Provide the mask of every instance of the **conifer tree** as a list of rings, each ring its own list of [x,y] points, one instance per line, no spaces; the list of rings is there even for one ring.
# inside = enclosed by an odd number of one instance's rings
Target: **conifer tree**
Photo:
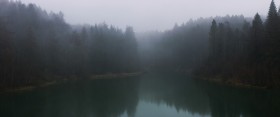
[[[263,23],[259,14],[257,13],[254,18],[253,23],[252,21],[251,34],[251,38],[249,43],[250,43],[249,49],[251,58],[258,59],[260,59],[261,55],[262,44],[264,40],[264,28]]]
[[[12,73],[11,74],[11,70],[14,66],[13,65],[14,59],[14,55],[12,45],[12,39],[9,34],[11,33],[6,29],[6,28],[3,22],[1,21],[0,20],[0,87],[1,89],[1,85],[5,85],[1,83],[5,83],[5,81],[11,81],[10,77]]]
[[[266,31],[267,35],[266,33],[267,39],[268,37],[271,41],[275,39],[276,37],[277,31],[276,33],[278,22],[278,16],[276,8],[274,1],[275,0],[271,0],[273,1],[271,2],[267,18],[266,23]]]
[[[29,27],[29,28],[26,33],[27,33],[25,40],[22,41],[26,41],[23,44],[23,49],[25,52],[25,53],[22,59],[26,59],[25,60],[23,64],[26,66],[26,70],[27,70],[25,74],[30,74],[32,76],[37,76],[39,74],[40,68],[41,62],[40,64],[39,49],[36,36],[33,28]],[[28,80],[30,80],[29,78]]]
[[[277,66],[276,62],[277,63],[280,63],[280,61],[274,61],[278,58],[280,58],[280,48],[279,29],[279,19],[277,13],[276,7],[274,1],[275,0],[271,0],[273,1],[271,2],[267,18],[266,22],[265,26],[266,25],[265,29],[266,31],[265,35],[266,39],[265,46],[265,55],[268,60],[267,61],[273,66]]]
[[[213,20],[212,23],[209,35],[209,51],[210,49],[209,56],[211,57],[215,57],[216,55],[216,48],[217,34],[217,24],[215,20]]]
[[[224,47],[225,33],[225,27],[223,23],[219,23],[218,28],[217,36],[217,40],[215,42],[215,46],[216,44],[215,49],[216,53],[216,57],[223,58],[225,53],[224,52]]]

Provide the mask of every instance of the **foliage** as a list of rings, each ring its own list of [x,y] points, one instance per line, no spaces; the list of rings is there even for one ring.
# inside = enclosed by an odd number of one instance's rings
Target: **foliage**
[[[54,80],[55,76],[71,76],[86,77],[93,74],[117,73],[138,71],[138,53],[135,35],[133,30],[130,26],[124,32],[118,28],[104,24],[92,26],[88,25],[80,26],[71,26],[64,21],[63,14],[48,13],[40,8],[33,4],[26,5],[16,1],[4,1],[0,3],[0,72],[0,87],[24,85],[34,83],[43,82],[46,80]]]
[[[224,80],[230,81],[234,80],[242,83],[247,84],[262,86],[269,86],[276,87],[280,85],[279,73],[280,71],[280,34],[280,29],[279,20],[280,15],[277,13],[274,1],[272,1],[270,7],[268,15],[264,24],[259,14],[257,13],[254,18],[251,26],[249,23],[245,22],[242,30],[233,29],[237,31],[232,31],[233,28],[227,24],[225,26],[221,23],[216,30],[216,24],[214,19],[213,21],[209,37],[210,43],[210,51],[208,59],[204,66],[201,67],[198,73],[202,73],[204,76],[213,77],[222,76]]]

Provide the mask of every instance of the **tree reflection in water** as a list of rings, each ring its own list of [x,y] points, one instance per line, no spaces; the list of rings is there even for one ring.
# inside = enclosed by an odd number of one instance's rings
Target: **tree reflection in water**
[[[280,116],[280,94],[276,91],[255,90],[251,89],[242,89],[216,85],[206,82],[193,80],[190,75],[149,73],[135,78],[103,80],[85,81],[73,82],[37,89],[27,92],[17,93],[1,94],[0,107],[0,116],[5,117],[87,117],[142,117],[143,113],[147,115],[159,115],[160,111],[155,111],[153,107],[161,108],[176,109],[178,112],[169,114],[176,117],[180,113],[188,113],[194,116],[231,117],[251,117]],[[153,108],[147,107],[138,107],[141,106],[146,106],[148,102],[150,106],[151,104]]]

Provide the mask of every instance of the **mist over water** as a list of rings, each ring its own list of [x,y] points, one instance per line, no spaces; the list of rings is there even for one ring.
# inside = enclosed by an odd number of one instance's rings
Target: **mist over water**
[[[7,117],[107,117],[181,117],[185,116],[198,117],[280,117],[280,103],[279,99],[280,77],[280,12],[279,1],[256,0],[237,1],[213,0],[209,1],[203,0],[155,0],[151,1],[145,0],[120,0],[116,1],[102,0],[83,0],[77,1],[55,0],[24,0],[20,1],[0,0],[0,116]]]

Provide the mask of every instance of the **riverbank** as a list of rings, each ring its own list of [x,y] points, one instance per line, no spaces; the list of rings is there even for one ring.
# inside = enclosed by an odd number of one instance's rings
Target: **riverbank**
[[[266,66],[262,65],[252,65],[244,66],[246,65],[235,63],[237,64],[231,63],[218,64],[216,63],[208,63],[208,64],[201,67],[194,71],[193,73],[196,78],[219,84],[245,88],[266,89],[280,89],[280,73],[278,69],[268,68]]]
[[[142,72],[134,72],[132,73],[114,73],[98,75],[92,75],[86,78],[81,79],[75,76],[61,77],[56,76],[56,78],[57,80],[46,81],[38,83],[26,85],[15,87],[10,87],[2,89],[0,89],[0,94],[3,93],[20,92],[33,90],[39,88],[47,87],[53,85],[54,85],[71,81],[88,80],[89,80],[112,79],[126,78],[134,76],[138,76],[142,74]]]
[[[133,73],[126,73],[114,74],[110,73],[112,74],[98,75],[93,75],[88,78],[92,80],[99,79],[112,79],[125,78],[135,76],[141,75],[143,73],[141,72],[135,72]]]
[[[196,77],[196,79],[205,81],[213,83],[220,85],[225,85],[238,88],[256,89],[269,89],[273,87],[268,86],[260,86],[247,83],[245,83],[238,79],[230,79],[232,78],[226,79],[219,76],[217,76],[215,77],[208,78],[204,77]]]

